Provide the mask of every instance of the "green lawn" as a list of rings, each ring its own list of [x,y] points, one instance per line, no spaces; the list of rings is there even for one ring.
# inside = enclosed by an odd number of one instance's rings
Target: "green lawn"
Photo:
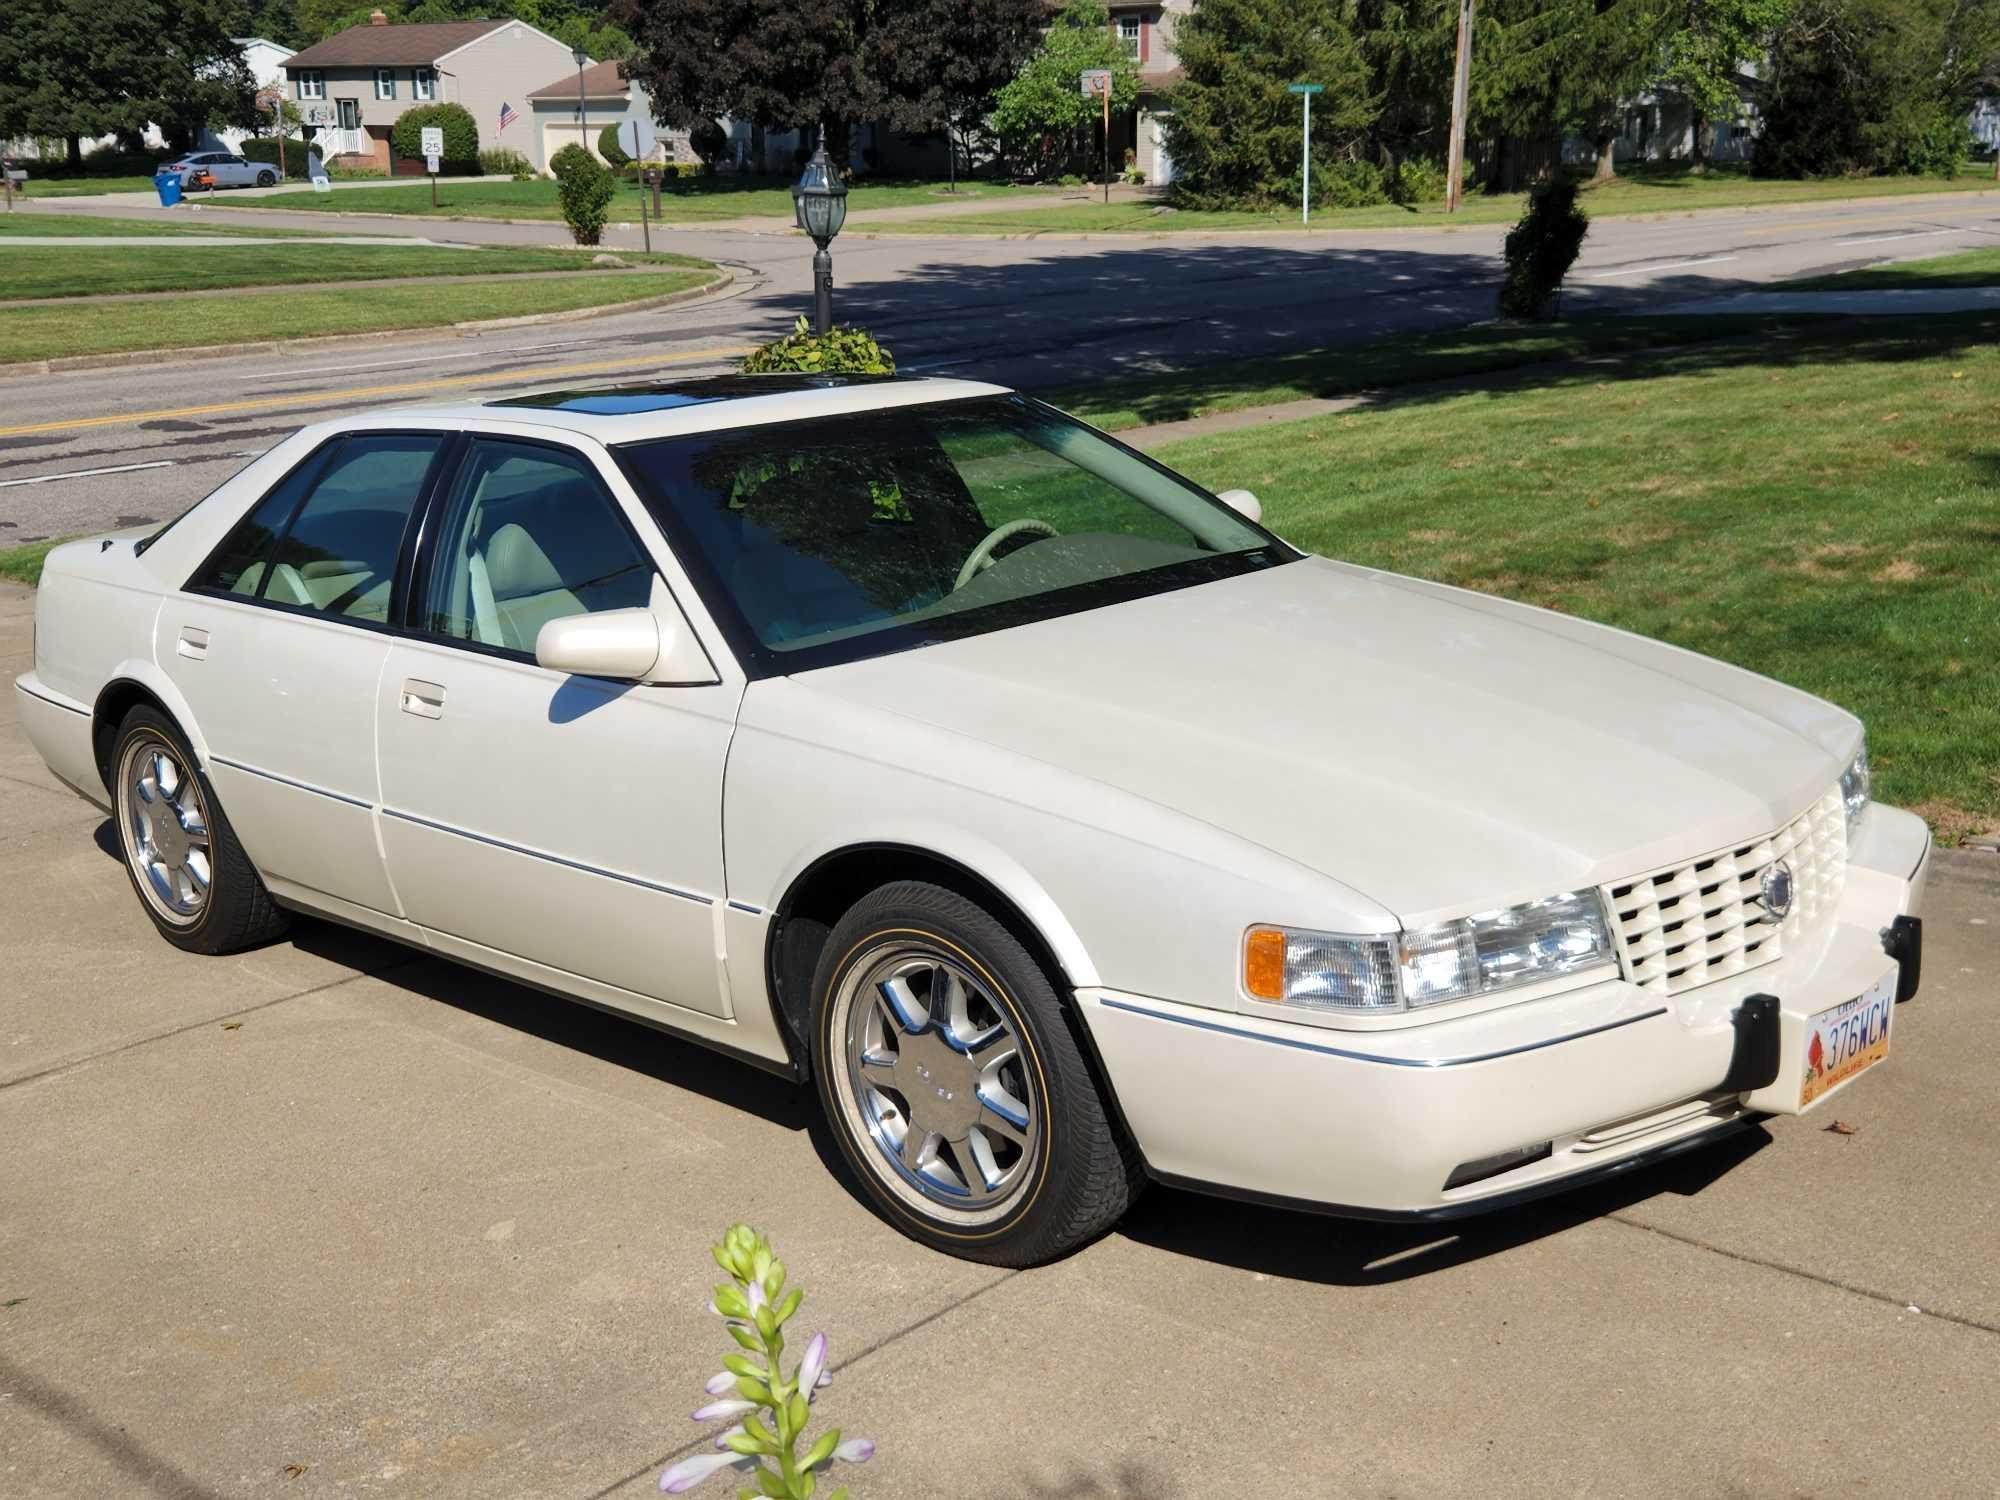
[[[0,549],[0,578],[33,585],[38,582],[44,557],[50,551],[63,543],[61,538]]]
[[[529,182],[439,181],[437,207],[433,209],[428,191],[403,187],[341,189],[329,195],[303,191],[222,200],[236,207],[426,215],[434,213],[461,218],[561,219],[554,181],[538,179]],[[789,180],[716,177],[674,179],[662,187],[662,218],[671,223],[759,216],[791,218],[794,212]],[[849,213],[935,202],[940,204],[1047,191],[985,182],[962,184],[954,197],[941,182],[856,183],[848,198]],[[641,190],[633,182],[621,182],[611,213],[613,220],[639,222]]]
[[[665,294],[704,284],[715,277],[713,269],[645,270],[610,276],[549,276],[514,282],[392,286],[300,292],[282,296],[91,303],[10,309],[0,321],[0,364],[82,354],[177,348],[285,338],[439,326],[464,321],[583,309]]]
[[[1880,797],[1919,809],[1949,842],[2000,819],[2000,495],[1994,487],[1993,392],[2000,379],[2000,315],[1917,322],[1855,321],[1794,342],[1740,341],[1664,353],[1599,371],[1555,369],[1531,387],[1402,400],[1381,407],[1182,442],[1158,455],[1215,488],[1244,485],[1258,492],[1273,529],[1309,550],[1501,594],[1628,628],[1764,672],[1848,707],[1868,721]]]
[[[155,188],[152,176],[48,177],[37,175],[34,163],[26,165],[31,176],[23,188],[28,198],[54,198],[120,192],[153,192]]]
[[[1608,317],[1532,325],[1494,325],[1403,336],[1374,343],[1246,359],[1184,372],[1161,373],[1036,392],[1044,399],[1108,431],[1302,399],[1343,397],[1373,390],[1489,374],[1565,360],[1674,348],[1729,338],[1770,336],[1813,319],[1745,314],[1721,317]]]
[[[87,297],[117,293],[162,292],[398,277],[563,272],[589,269],[591,252],[533,248],[321,245],[286,243],[239,247],[148,247],[142,255],[111,247],[10,248],[0,252],[0,301],[52,297]],[[649,262],[685,269],[706,265],[691,258],[664,254],[651,257]],[[620,257],[638,263],[650,259],[637,254]]]
[[[1788,291],[1808,290],[1943,289],[2000,286],[2000,249],[1985,249],[1791,281],[1773,289]]]
[[[261,224],[224,217],[188,216],[175,219],[125,219],[39,210],[0,213],[0,240],[55,236],[115,237],[200,235],[250,239],[319,239],[332,231],[271,228]],[[367,234],[380,231],[344,228],[336,232],[343,237]]]
[[[1788,204],[1953,191],[1990,191],[2000,187],[1987,170],[1950,179],[1923,177],[1757,180],[1740,171],[1720,169],[1698,178],[1677,167],[1632,169],[1612,183],[1587,188],[1581,201],[1592,216],[1675,213],[1700,209]],[[1015,234],[1049,232],[1169,233],[1198,231],[1295,230],[1302,228],[1296,204],[1267,212],[1166,210],[1159,204],[1127,202],[1109,204],[1071,204],[988,215],[970,214],[872,225],[874,232],[926,234]],[[1311,223],[1314,228],[1442,227],[1515,222],[1523,211],[1525,196],[1472,194],[1458,214],[1446,217],[1441,203],[1412,207],[1384,206],[1315,212]]]

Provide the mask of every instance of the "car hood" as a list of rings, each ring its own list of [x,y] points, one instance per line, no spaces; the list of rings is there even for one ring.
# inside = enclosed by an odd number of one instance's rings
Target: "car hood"
[[[1255,574],[806,674],[796,682],[861,707],[917,720],[1143,797],[1269,849],[1375,899],[1411,925],[1641,873],[1776,830],[1830,787],[1861,740],[1853,716],[1781,684],[1657,642],[1507,601],[1311,557]]]

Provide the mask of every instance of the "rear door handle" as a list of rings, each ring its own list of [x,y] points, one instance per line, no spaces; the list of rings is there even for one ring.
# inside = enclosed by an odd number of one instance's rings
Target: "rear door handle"
[[[200,661],[206,658],[209,636],[206,630],[190,626],[183,626],[180,631],[176,647],[177,654],[188,659]]]
[[[416,679],[406,679],[401,686],[401,707],[404,712],[425,718],[438,719],[442,717],[446,691],[442,685]]]

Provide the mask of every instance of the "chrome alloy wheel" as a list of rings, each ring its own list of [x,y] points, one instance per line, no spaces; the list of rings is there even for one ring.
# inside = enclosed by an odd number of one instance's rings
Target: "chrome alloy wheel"
[[[207,907],[213,875],[209,823],[200,788],[175,747],[156,735],[140,734],[129,742],[121,758],[118,773],[118,819],[124,853],[148,902],[163,919],[180,927],[198,923]]]
[[[1015,1020],[984,980],[954,956],[900,938],[862,955],[850,966],[835,998],[834,1035],[842,1038],[846,1064],[833,1082],[855,1139],[873,1143],[862,1152],[891,1191],[931,1216],[943,1209],[954,1222],[974,1224],[1001,1218],[1033,1175],[1041,1149],[1040,1102],[1029,1079]]]

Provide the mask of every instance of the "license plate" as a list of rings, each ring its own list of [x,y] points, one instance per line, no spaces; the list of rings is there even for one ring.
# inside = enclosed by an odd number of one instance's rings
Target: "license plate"
[[[1860,996],[1842,1005],[1815,1015],[1808,1022],[1801,1093],[1802,1109],[1887,1056],[1897,975],[1894,969]]]

